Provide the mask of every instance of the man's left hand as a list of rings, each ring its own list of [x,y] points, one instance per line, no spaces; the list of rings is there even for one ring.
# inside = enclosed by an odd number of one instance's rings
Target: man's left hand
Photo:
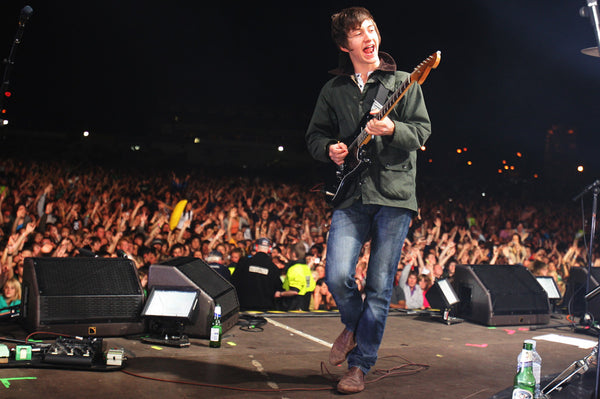
[[[365,129],[368,134],[378,136],[385,136],[394,134],[395,127],[394,123],[389,117],[385,117],[384,119],[378,120],[374,118],[369,121],[366,126]]]

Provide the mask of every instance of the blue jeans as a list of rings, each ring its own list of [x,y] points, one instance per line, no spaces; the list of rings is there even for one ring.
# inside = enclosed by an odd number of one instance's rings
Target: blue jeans
[[[334,211],[327,245],[326,266],[326,282],[335,300],[341,315],[341,320],[348,330],[355,332],[357,345],[347,358],[349,368],[357,366],[366,374],[377,360],[377,354],[384,332],[395,275],[401,255],[401,251],[408,231],[413,213],[407,209],[365,204],[357,202],[350,207]],[[364,242],[371,238],[371,249],[364,292],[365,296],[364,300],[358,289],[354,278],[359,255]]]

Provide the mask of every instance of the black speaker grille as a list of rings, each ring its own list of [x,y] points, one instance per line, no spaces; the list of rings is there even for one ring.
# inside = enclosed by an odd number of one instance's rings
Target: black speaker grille
[[[212,298],[217,298],[232,287],[222,276],[212,270],[212,268],[202,260],[198,258],[188,257],[180,257],[171,259],[161,264],[166,265],[175,266],[191,280],[199,286]]]
[[[139,296],[112,296],[108,299],[104,297],[76,296],[45,296],[40,298],[40,318],[43,324],[68,323],[71,324],[97,322],[107,323],[140,320],[140,312],[143,306],[143,299]]]
[[[137,273],[129,260],[121,259],[91,258],[85,258],[85,266],[82,266],[82,258],[50,258],[40,262],[36,262],[34,266],[38,278],[40,295],[47,296],[87,296],[108,295],[112,296],[119,295],[137,295],[141,294]]]

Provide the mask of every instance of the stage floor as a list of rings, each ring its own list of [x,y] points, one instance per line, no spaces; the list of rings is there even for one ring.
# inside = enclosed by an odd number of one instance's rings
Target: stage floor
[[[108,337],[103,339],[110,348],[123,348],[127,357],[121,371],[81,371],[50,368],[0,367],[0,397],[18,399],[38,397],[49,398],[209,398],[320,398],[339,397],[335,390],[336,380],[346,371],[346,364],[336,367],[327,364],[329,348],[342,329],[338,314],[285,314],[263,315],[267,323],[258,328],[242,328],[238,325],[225,332],[221,349],[209,348],[206,339],[190,338],[191,345],[183,349],[142,343],[138,337]],[[394,312],[389,317],[377,364],[369,374],[365,391],[352,396],[356,398],[460,398],[465,399],[502,398],[503,392],[511,386],[523,340],[540,336],[555,335],[574,338],[594,347],[596,337],[573,332],[564,318],[551,320],[552,325],[537,330],[531,326],[504,326],[492,328],[468,322],[447,325],[428,316],[406,314]],[[538,351],[543,358],[542,371],[543,376],[557,375],[575,361],[584,358],[593,349],[538,339]],[[24,339],[27,334],[17,323],[0,323],[0,334],[3,338]]]

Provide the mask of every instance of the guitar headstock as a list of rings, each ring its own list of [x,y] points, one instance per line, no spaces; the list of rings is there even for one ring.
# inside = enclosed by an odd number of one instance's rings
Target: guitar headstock
[[[425,81],[429,74],[431,70],[437,68],[441,60],[441,51],[437,51],[431,55],[422,62],[415,68],[411,74],[411,81],[421,84]]]

